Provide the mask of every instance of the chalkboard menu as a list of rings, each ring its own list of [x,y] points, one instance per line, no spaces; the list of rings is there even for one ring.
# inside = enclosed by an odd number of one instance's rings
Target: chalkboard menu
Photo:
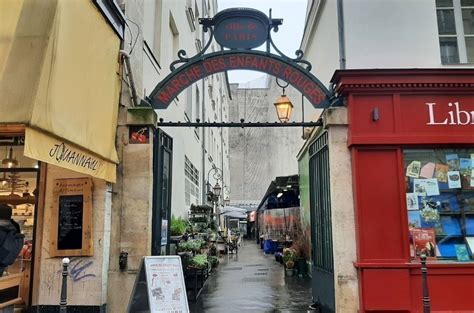
[[[76,249],[82,249],[82,237],[83,215],[83,195],[73,195],[69,196],[59,196],[59,209],[58,232],[58,244],[57,246],[59,250]]]
[[[51,221],[51,243],[50,250],[51,256],[91,256],[93,252],[92,227],[92,203],[91,199],[92,189],[92,182],[90,178],[77,178],[73,179],[59,179],[55,180],[55,187],[53,192],[54,200]]]

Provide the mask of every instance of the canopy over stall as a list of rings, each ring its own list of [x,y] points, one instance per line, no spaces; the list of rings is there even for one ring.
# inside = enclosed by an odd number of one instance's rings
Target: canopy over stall
[[[114,182],[115,178],[115,165],[118,161],[115,145],[115,135],[120,87],[119,62],[120,39],[108,25],[99,19],[89,18],[95,14],[100,15],[92,1],[0,1],[1,20],[0,29],[0,89],[0,129],[2,133],[21,134],[25,133],[25,149],[24,154],[28,157]]]

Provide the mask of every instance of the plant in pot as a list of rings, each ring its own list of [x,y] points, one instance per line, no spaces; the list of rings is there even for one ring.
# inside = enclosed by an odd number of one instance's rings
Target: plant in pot
[[[188,222],[184,219],[181,217],[176,218],[174,215],[173,215],[171,219],[170,232],[171,230],[171,236],[174,236],[179,237],[185,234],[186,230],[188,226]]]
[[[288,276],[294,276],[295,272],[295,262],[297,257],[296,252],[293,248],[285,248],[283,251],[283,262],[285,266],[285,274]]]

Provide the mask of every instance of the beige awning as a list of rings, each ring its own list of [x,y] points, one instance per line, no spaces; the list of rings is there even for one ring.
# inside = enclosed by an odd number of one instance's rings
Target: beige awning
[[[0,8],[0,124],[26,124],[26,141],[25,154],[39,160],[82,172],[113,182],[115,181],[115,165],[118,161],[115,145],[115,136],[120,88],[119,65],[120,40],[91,1],[41,0],[1,0]],[[58,162],[51,159],[51,147],[63,143],[83,157],[87,155],[101,164],[99,171],[85,171],[84,166],[71,168],[71,162]]]

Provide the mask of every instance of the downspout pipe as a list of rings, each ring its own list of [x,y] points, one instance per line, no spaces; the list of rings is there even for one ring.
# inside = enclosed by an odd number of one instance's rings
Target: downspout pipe
[[[343,0],[337,0],[337,12],[338,28],[339,50],[339,59],[340,69],[346,69],[346,59],[345,38],[344,13],[343,6]]]
[[[124,59],[129,83],[131,91],[132,97],[132,103],[134,107],[138,106],[138,98],[134,81],[133,74],[131,69],[130,58],[130,54],[124,50],[120,50],[119,53],[120,53],[120,57]]]

